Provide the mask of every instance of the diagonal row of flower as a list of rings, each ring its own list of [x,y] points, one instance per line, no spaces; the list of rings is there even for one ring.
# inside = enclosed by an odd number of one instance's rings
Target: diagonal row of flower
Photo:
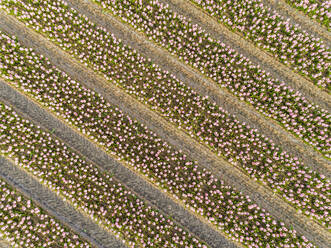
[[[88,163],[81,157],[73,152],[67,146],[27,120],[18,115],[8,106],[0,103],[1,118],[4,122],[0,127],[0,152],[5,156],[15,159],[16,163],[38,178],[51,189],[59,193],[76,207],[109,229],[127,242],[130,247],[136,247],[136,245],[143,247],[173,247],[183,246],[192,247],[207,247],[181,228],[175,225],[172,220],[163,215],[140,199],[108,174],[104,173],[93,165]]]
[[[246,1],[236,0],[232,1],[222,0],[190,0],[201,7],[228,27],[239,32],[247,39],[253,42],[259,47],[271,53],[283,63],[289,66],[299,73],[311,79],[316,84],[331,90],[330,71],[330,51],[324,42],[302,30],[297,26],[292,24],[274,10],[269,8],[263,4],[262,0],[252,0]]]
[[[52,217],[44,210],[35,204],[34,202],[27,198],[2,179],[0,179],[0,237],[9,241],[12,247],[37,248],[35,247],[54,248],[71,247],[84,248],[91,247],[93,246],[80,237],[71,230]]]
[[[166,6],[156,0],[150,1],[116,0],[94,0],[101,6],[142,32],[185,62],[198,70],[218,83],[221,87],[225,87],[241,100],[250,104],[267,117],[275,120],[288,131],[294,134],[330,157],[330,129],[326,131],[329,121],[326,111],[308,101],[300,93],[293,90],[284,83],[272,78],[269,73],[265,72],[243,56],[221,42],[212,39],[209,34],[196,25],[194,25],[184,17],[171,10]],[[330,86],[329,71],[331,58],[325,48],[315,49],[317,51],[311,51],[307,48],[301,48],[298,56],[304,54],[302,60],[311,56],[322,63],[316,67],[323,68],[323,76]],[[315,130],[318,126],[324,127],[322,132]],[[311,71],[308,75],[315,75]],[[310,37],[309,41],[315,40]],[[305,44],[301,40],[300,44]],[[323,83],[326,88],[327,83]]]
[[[298,92],[293,91],[283,83],[273,80],[265,73],[247,61],[244,57],[237,54],[223,44],[214,41],[198,28],[185,21],[162,5],[156,5],[152,7],[140,8],[141,16],[146,11],[150,10],[149,14],[161,20],[146,24],[146,33],[159,40],[174,52],[179,46],[178,55],[194,59],[194,64],[200,68],[205,67],[205,73],[228,88],[241,99],[249,102],[267,117],[275,120],[286,129],[328,157],[331,157],[330,140],[330,116],[328,112],[309,102]],[[135,95],[151,104],[164,106],[162,111],[167,115],[172,109],[171,104],[176,104],[183,97],[167,103],[169,95],[161,99],[155,96],[169,88],[174,88],[176,92],[178,87],[184,87],[165,72],[160,71],[157,67],[117,40],[111,34],[89,22],[87,18],[78,14],[74,10],[67,7],[65,3],[59,0],[53,1],[21,1],[3,0],[0,5],[36,30],[45,34],[85,64],[91,66],[96,70],[102,72],[108,78],[117,79],[118,83],[130,93]],[[130,14],[135,4],[129,5],[125,4],[122,8],[128,8],[124,13]],[[143,25],[144,21],[133,15],[138,25]],[[150,34],[147,28],[152,30]],[[162,99],[165,103],[159,103]],[[157,35],[153,32],[157,31]]]
[[[304,237],[297,235],[295,231],[286,227],[264,210],[260,208],[246,196],[216,178],[208,171],[199,167],[196,163],[188,160],[184,154],[176,150],[142,125],[108,103],[98,94],[82,86],[54,67],[47,59],[35,54],[32,50],[23,47],[15,40],[3,34],[1,34],[1,73],[10,84],[39,102],[50,111],[56,113],[69,125],[73,126],[99,144],[109,153],[126,162],[129,167],[147,177],[152,182],[165,190],[196,214],[200,215],[232,239],[252,247],[285,247],[291,244],[297,247],[307,247],[312,246]],[[55,190],[60,190],[62,194],[86,212],[95,215],[112,228],[119,230],[129,239],[158,247],[157,244],[165,245],[167,239],[175,244],[193,244],[193,247],[198,247],[199,242],[148,207],[122,187],[112,181],[110,177],[101,173],[98,169],[86,163],[63,144],[30,123],[14,115],[10,109],[2,105],[3,110],[1,116],[5,123],[0,128],[1,149],[4,154],[16,157],[20,165],[29,170],[35,175],[42,178]]]
[[[243,170],[253,178],[268,186],[278,193],[287,201],[305,214],[315,218],[324,225],[329,226],[328,210],[324,207],[328,200],[328,192],[329,182],[321,175],[308,169],[296,158],[283,151],[271,141],[231,116],[224,110],[200,96],[184,84],[168,73],[162,71],[154,64],[140,56],[117,40],[110,34],[95,26],[73,11],[64,6],[61,2],[54,1],[43,7],[48,17],[57,16],[63,28],[46,27],[53,19],[40,19],[42,24],[35,22],[34,27],[40,30],[45,30],[49,36],[54,36],[56,41],[60,43],[63,48],[75,55],[86,65],[91,65],[94,69],[103,73],[108,80],[113,79],[120,86],[159,113],[172,123],[181,127],[193,137],[199,141],[207,145],[216,153]],[[31,76],[16,72],[25,70],[18,68],[12,72],[3,70],[9,79],[21,80]],[[36,97],[41,98],[41,93],[45,87],[41,82],[38,86]],[[331,127],[320,118],[323,127],[321,131],[326,133]],[[20,17],[25,19],[27,15],[34,16],[33,11],[30,10]],[[3,53],[6,58],[11,59],[13,51]],[[88,121],[77,114],[82,110],[76,109],[76,114],[80,121]],[[105,135],[105,131],[100,126],[99,131]],[[107,143],[109,141],[102,139],[101,144]],[[325,118],[330,119],[330,116],[324,113]],[[51,9],[52,3],[58,6]],[[75,37],[84,37],[81,39],[75,40]],[[24,87],[33,87],[26,83]],[[35,77],[35,72],[30,74]],[[43,77],[48,78],[47,73]],[[42,3],[47,4],[47,0]]]
[[[311,18],[311,19],[315,20],[323,25],[330,31],[330,26],[331,6],[331,2],[326,0],[327,1],[315,0],[287,0],[285,1],[293,7],[303,12]]]

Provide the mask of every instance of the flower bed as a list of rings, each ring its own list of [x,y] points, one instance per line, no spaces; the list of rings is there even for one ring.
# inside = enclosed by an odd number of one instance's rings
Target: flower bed
[[[312,216],[325,225],[329,225],[328,215],[324,206],[327,201],[329,182],[324,177],[305,167],[297,158],[289,156],[286,152],[282,151],[271,141],[239,122],[224,111],[198,95],[185,85],[129,49],[109,34],[103,32],[104,48],[100,44],[92,45],[92,39],[75,42],[68,37],[67,42],[60,43],[65,47],[70,44],[78,48],[73,50],[76,55],[85,52],[89,56],[83,56],[81,61],[85,63],[96,61],[93,65],[96,69],[108,74],[106,77],[118,79],[118,84],[126,89],[128,93],[136,95],[140,100],[149,104],[156,110],[172,122],[184,128],[193,137],[206,144],[219,155],[224,157],[233,164],[240,167],[253,178],[267,185],[306,215]],[[47,103],[50,108],[56,112],[64,111],[64,116],[83,132],[88,134],[102,145],[109,144],[110,147],[114,142],[106,135],[117,133],[117,129],[106,130],[102,129],[103,125],[109,127],[111,120],[103,119],[98,126],[94,124],[106,116],[111,116],[103,100],[95,106],[91,112],[86,112],[85,108],[87,103],[79,103],[74,109],[71,105],[75,102],[74,98],[80,97],[75,93],[74,97],[68,98],[70,109],[62,102],[55,98],[66,96],[58,91],[57,82],[49,79],[59,78],[45,69],[37,73],[38,70],[33,67],[22,69],[20,65],[3,71],[7,78],[15,82],[26,81],[26,77],[30,77],[34,83],[18,84],[40,101]],[[77,17],[72,22],[87,36],[87,27],[82,23],[90,24]],[[63,75],[63,89],[69,89],[68,79]],[[60,16],[61,12],[69,16],[70,11],[62,7],[56,15]],[[8,47],[8,51],[5,59],[11,59],[14,49]],[[17,57],[22,58],[26,55],[16,49]],[[22,75],[21,71],[35,71],[30,75]],[[83,50],[79,44],[87,43],[88,48]],[[49,85],[56,86],[56,90],[48,91]],[[97,53],[105,48],[105,54]],[[99,113],[94,118],[92,112]],[[32,55],[28,55],[32,58],[40,59]],[[94,37],[101,37],[97,32]],[[55,108],[56,104],[62,105]],[[75,120],[67,118],[71,116]],[[62,20],[66,21],[64,15]],[[327,131],[328,127],[322,130]]]
[[[25,197],[14,189],[0,178],[0,236],[6,240],[8,240],[13,247],[36,248],[36,247],[51,248],[75,247],[79,248],[86,247],[91,247],[93,246],[84,240],[68,228],[55,219],[33,202]]]
[[[267,244],[271,247],[285,247],[289,244],[293,244],[298,247],[308,247],[312,245],[303,237],[296,235],[294,230],[288,229],[281,223],[274,220],[265,210],[261,209],[249,199],[214,177],[209,171],[199,168],[196,163],[188,160],[185,155],[170,146],[140,124],[109,104],[98,94],[83,87],[50,64],[48,60],[36,55],[30,50],[22,47],[14,40],[2,34],[1,42],[2,54],[10,54],[7,60],[2,60],[2,73],[11,83],[37,100],[47,108],[60,116],[69,124],[73,125],[103,147],[107,151],[125,161],[135,170],[141,173],[186,205],[190,209],[215,225],[233,239],[251,247],[261,247]],[[87,211],[99,214],[107,214],[100,206],[104,206],[102,199],[113,202],[111,198],[110,190],[105,188],[106,182],[95,182],[98,178],[110,181],[110,178],[99,173],[97,169],[87,164],[62,144],[35,128],[30,123],[21,121],[5,111],[5,126],[0,130],[5,142],[0,144],[7,155],[18,156],[19,149],[25,149],[23,156],[19,158],[22,165],[35,170],[34,174],[54,182],[52,187],[65,192],[64,194]],[[126,201],[122,195],[121,199],[128,205],[119,209],[127,210],[131,200]],[[41,165],[52,162],[53,167]],[[92,195],[84,193],[93,191]],[[44,145],[39,148],[39,142]],[[86,204],[91,199],[91,205]],[[15,146],[10,148],[9,143]]]
[[[307,15],[314,20],[315,20],[323,25],[330,31],[330,19],[331,15],[330,11],[331,7],[331,2],[327,0],[326,1],[312,0],[287,0],[285,1],[293,7],[298,9],[298,10],[302,11]]]
[[[173,44],[168,48],[175,52],[175,47],[183,47],[175,54],[196,60],[196,66],[200,65],[206,68],[205,73],[229,89],[242,100],[247,101],[266,116],[279,122],[284,128],[300,138],[328,157],[331,157],[330,142],[330,116],[328,112],[309,102],[297,92],[289,88],[285,84],[273,80],[260,70],[245,59],[224,45],[213,41],[198,28],[190,24],[163,7],[157,7],[159,19],[170,18],[172,25],[168,24],[160,27],[155,24],[151,29],[156,30],[158,35],[151,33],[153,38],[158,40],[163,39],[163,30],[167,30],[170,36],[163,40],[167,44]],[[2,5],[27,23],[31,27],[43,33],[77,58],[83,63],[92,67],[96,70],[102,72],[107,78],[116,80],[118,84],[125,88],[128,93],[136,95],[140,100],[159,108],[163,115],[167,115],[175,122],[180,123],[172,117],[173,106],[177,105],[185,96],[187,88],[166,72],[162,72],[158,67],[121,43],[110,34],[92,24],[84,17],[80,16],[73,10],[68,8],[60,1],[45,1],[27,4],[22,1],[15,3],[10,0],[3,0]],[[182,26],[184,38],[180,38],[181,32],[176,32]],[[153,9],[149,14],[153,14],[157,10]],[[124,5],[129,11],[132,7]],[[61,16],[58,20],[52,16]],[[168,103],[170,97],[174,97],[172,101]],[[190,121],[186,116],[186,124]],[[186,49],[192,50],[187,54]],[[142,11],[150,9],[146,7]],[[43,7],[43,13],[39,9]],[[196,94],[190,90],[190,94]],[[151,27],[146,25],[145,29]]]
[[[0,153],[11,158],[18,164],[40,179],[43,183],[54,191],[58,192],[76,207],[84,212],[94,220],[104,225],[118,236],[125,240],[130,247],[140,246],[145,247],[178,247],[179,245],[189,247],[206,247],[205,245],[176,225],[172,221],[145,203],[109,175],[102,172],[94,166],[85,162],[83,158],[71,151],[66,145],[50,136],[50,135],[18,115],[8,106],[0,103],[0,116],[4,123],[0,127]]]
[[[306,143],[318,147],[317,149],[326,153],[330,153],[330,143],[324,150],[319,147],[319,142],[313,142],[316,137],[306,137],[303,131],[308,129],[300,125],[306,122],[309,126],[309,120],[315,119],[314,115],[320,112],[327,113],[309,102],[297,92],[288,87],[284,83],[273,79],[270,75],[254,65],[247,59],[222,43],[214,40],[204,31],[196,25],[193,25],[183,17],[173,12],[166,6],[156,0],[148,1],[112,0],[93,0],[113,14],[118,16],[138,30],[143,32],[150,38],[176,55],[184,62],[199,70],[204,74],[228,89],[241,100],[245,101],[251,104],[264,115],[277,121],[286,129],[303,139]],[[317,59],[322,62],[316,66],[323,72],[320,76],[325,79],[317,83],[330,88],[329,69],[330,54],[323,45],[310,46],[315,48],[306,48],[300,50],[301,62],[306,66],[304,62],[308,57],[312,60]],[[306,39],[298,44],[293,40],[293,46],[299,46],[307,42],[313,42],[314,39]],[[312,115],[306,115],[308,108]],[[309,76],[315,75],[311,70]],[[307,118],[301,116],[302,112]],[[326,136],[322,135],[327,139],[330,135]]]
[[[220,0],[191,0],[227,26],[231,29],[239,32],[247,39],[253,42],[259,47],[271,53],[284,64],[289,66],[299,73],[309,78],[316,84],[330,90],[330,52],[324,43],[305,32],[298,27],[293,25],[287,20],[276,12],[264,6],[261,0],[254,0],[246,1],[236,0],[232,1]]]

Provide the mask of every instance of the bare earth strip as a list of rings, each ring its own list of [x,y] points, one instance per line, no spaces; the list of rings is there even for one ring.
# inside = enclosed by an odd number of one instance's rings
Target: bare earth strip
[[[217,18],[210,16],[206,11],[187,0],[161,0],[159,1],[169,5],[169,8],[191,20],[191,22],[198,25],[210,34],[213,39],[221,41],[237,51],[238,52],[243,55],[254,63],[259,65],[265,71],[270,73],[272,77],[284,82],[289,86],[297,91],[300,91],[305,98],[310,101],[331,112],[331,97],[327,92],[319,88],[306,78],[296,73],[291,69],[280,62],[269,53],[256,47],[254,44],[246,40],[242,35],[237,32],[230,31],[228,28],[220,23]]]
[[[240,101],[227,91],[220,88],[212,81],[202,75],[190,67],[180,62],[173,56],[163,49],[156,46],[151,41],[147,41],[145,37],[127,25],[124,24],[108,14],[105,14],[101,7],[89,2],[83,2],[80,0],[66,0],[69,6],[74,8],[81,13],[87,16],[90,20],[106,29],[122,40],[125,44],[130,46],[146,57],[152,58],[153,62],[157,63],[162,69],[170,72],[182,81],[188,85],[201,95],[208,96],[210,100],[223,108],[236,117],[239,121],[247,123],[250,127],[255,128],[261,133],[272,140],[286,151],[299,158],[308,166],[331,179],[331,161],[324,158],[310,146],[305,143],[300,139],[290,134],[273,120],[269,118],[267,119],[259,113],[251,106]],[[41,46],[39,46],[41,54],[45,52]]]
[[[17,22],[10,28],[17,29],[17,25],[23,26],[19,30],[23,33],[19,37],[19,39],[25,40],[26,44],[35,44],[35,46],[44,46],[48,48],[43,54],[47,57],[61,69],[65,71],[74,79],[93,89],[99,93],[109,102],[120,107],[122,111],[146,126],[164,140],[178,149],[182,149],[187,154],[190,159],[195,160],[202,166],[213,172],[215,176],[221,179],[226,183],[233,186],[238,190],[247,195],[261,207],[268,210],[275,218],[283,221],[286,225],[294,227],[299,234],[303,235],[320,247],[327,247],[331,240],[329,232],[323,228],[316,222],[299,213],[283,201],[279,196],[275,195],[263,186],[253,181],[240,170],[236,168],[212,152],[206,147],[193,140],[185,133],[176,128],[165,120],[132,97],[128,95],[122,90],[107,82],[100,76],[77,62],[61,50],[52,45],[46,40],[23,25]],[[20,105],[20,101],[25,101],[23,108],[28,112],[26,100],[22,99],[15,102],[15,106]],[[42,120],[50,117],[38,117]]]
[[[201,221],[200,216],[196,216],[186,210],[167,194],[162,192],[147,181],[147,178],[143,178],[131,170],[126,167],[125,163],[116,160],[96,145],[82,135],[78,133],[32,100],[19,93],[0,78],[0,100],[6,102],[12,106],[16,112],[28,119],[35,124],[40,126],[46,130],[52,131],[52,134],[65,143],[77,153],[84,157],[87,162],[93,164],[98,167],[113,174],[114,178],[133,192],[140,198],[153,207],[159,209],[163,215],[171,216],[181,227],[194,235],[201,240],[205,241],[211,248],[217,248],[221,247],[230,248],[234,248],[241,247],[234,244],[217,231],[210,225]]]
[[[0,248],[11,248],[10,244],[6,241],[1,239],[0,240]]]
[[[295,23],[299,24],[302,29],[318,38],[319,38],[325,42],[330,48],[331,46],[331,34],[326,28],[316,21],[307,16],[302,12],[292,7],[283,0],[263,0],[263,1],[266,6],[270,7],[275,10],[281,15],[285,17],[286,19],[289,18],[291,24],[295,24]]]
[[[91,220],[77,211],[72,206],[65,202],[50,190],[39,183],[38,180],[15,165],[10,160],[0,157],[0,177],[10,184],[27,197],[31,199],[50,214],[97,247],[103,248],[126,248],[122,241],[118,240],[108,232],[104,230]]]

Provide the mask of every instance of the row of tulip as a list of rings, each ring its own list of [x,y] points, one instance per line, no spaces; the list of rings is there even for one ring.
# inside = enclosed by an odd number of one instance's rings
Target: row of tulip
[[[68,32],[62,32],[67,36],[61,36],[62,33],[52,32],[58,42],[62,42],[62,47],[66,47],[70,44],[72,53],[78,55],[84,64],[91,63],[94,69],[103,72],[108,79],[114,78],[120,86],[124,87],[128,93],[133,94],[175,124],[181,127],[193,137],[207,145],[219,155],[225,157],[228,161],[242,169],[253,178],[272,188],[294,206],[306,214],[315,218],[324,224],[328,226],[327,216],[324,204],[327,198],[326,194],[329,183],[323,176],[309,170],[296,158],[291,156],[277,147],[274,143],[238,121],[216,105],[201,97],[189,88],[169,74],[160,70],[157,66],[146,60],[100,29],[93,30],[90,23],[77,17],[70,19],[70,10],[64,7],[58,7],[58,12],[54,13],[60,17],[67,27]],[[77,41],[72,39],[79,31],[87,38]],[[325,122],[322,131],[326,133],[329,127]],[[38,87],[38,91],[44,87],[41,83]],[[16,80],[22,80],[18,74]],[[89,32],[93,38],[88,39]],[[99,39],[105,42],[94,42]],[[19,72],[24,69],[16,68]],[[83,53],[87,56],[79,56]],[[66,13],[62,17],[61,13]]]
[[[301,30],[298,26],[292,24],[274,10],[263,5],[262,0],[252,0],[246,1],[236,0],[232,1],[222,0],[191,0],[227,26],[231,29],[239,32],[247,39],[253,42],[259,47],[271,53],[283,63],[289,66],[299,73],[310,78],[316,84],[331,89],[330,73],[330,51],[322,41],[310,35],[305,31]]]
[[[87,247],[91,247],[93,246],[84,240],[72,231],[51,216],[36,204],[14,189],[7,183],[0,178],[0,237],[8,241],[12,247],[37,248],[35,247],[52,248],[75,247],[80,248]]]
[[[21,46],[14,40],[2,34],[1,42],[2,52],[2,75],[15,87],[41,103],[44,107],[60,116],[67,124],[73,126],[96,142],[109,153],[126,162],[133,170],[146,176],[153,183],[183,203],[188,209],[201,216],[224,232],[230,238],[250,247],[309,247],[313,246],[304,237],[297,235],[295,231],[276,220],[268,213],[259,207],[247,197],[212,176],[210,172],[201,168],[194,162],[188,160],[184,154],[160,139],[155,134],[108,103],[98,94],[84,87],[68,77],[65,73],[58,70],[46,59]],[[74,201],[88,212],[108,216],[112,211],[123,214],[123,218],[113,217],[119,227],[137,231],[132,224],[137,223],[141,226],[147,220],[150,228],[154,227],[161,228],[164,223],[157,223],[151,222],[132,211],[128,213],[133,203],[137,205],[137,200],[125,198],[123,192],[114,200],[126,203],[126,206],[118,206],[116,211],[109,202],[114,203],[113,194],[105,182],[101,181],[101,173],[95,168],[88,165],[66,148],[64,144],[58,142],[29,123],[18,119],[11,114],[8,118],[2,117],[5,124],[1,131],[7,141],[1,144],[6,147],[4,152],[18,156],[21,149],[25,151],[19,162],[23,166],[34,170],[34,174],[44,178],[51,182],[54,190],[61,189],[67,197]],[[171,233],[176,242],[187,242],[188,238],[183,234],[178,232],[178,237]],[[144,233],[149,231],[142,227],[138,232],[138,236],[146,237]],[[165,236],[154,238],[154,242]],[[131,232],[124,234],[129,238]],[[103,180],[111,180],[107,176]],[[160,235],[154,229],[155,235]],[[130,221],[123,224],[126,219]]]
[[[72,203],[75,207],[84,212],[95,221],[105,226],[122,239],[131,247],[207,247],[204,244],[178,226],[170,219],[160,213],[155,209],[145,203],[108,174],[102,172],[97,168],[72,151],[64,144],[17,114],[8,106],[0,102],[0,116],[4,123],[0,127],[0,152],[14,160],[19,165],[38,178],[44,184]],[[13,232],[14,237],[20,237],[19,233]],[[29,203],[26,207],[30,208]]]
[[[219,75],[214,74],[216,82],[220,78],[231,91],[242,100],[247,101],[268,117],[276,120],[286,129],[328,157],[331,156],[330,146],[329,125],[330,117],[328,112],[309,102],[298,92],[293,91],[283,83],[274,81],[260,70],[249,63],[241,56],[221,44],[212,41],[196,27],[197,37],[202,43],[195,43],[187,33],[192,26],[187,22],[185,38],[181,42],[177,39],[179,27],[172,28],[171,34],[173,41],[166,39],[165,44],[173,44],[169,48],[173,50],[173,46],[183,46],[188,48],[193,45],[190,57],[211,70],[217,69]],[[148,98],[147,102],[151,101],[158,102],[159,98],[153,96],[153,92],[146,81],[155,79],[153,88],[171,77],[163,78],[164,73],[159,71],[157,67],[137,54],[117,40],[110,34],[92,24],[84,17],[79,15],[73,10],[65,6],[65,2],[59,1],[38,1],[34,4],[29,1],[14,2],[13,0],[3,0],[3,5],[10,10],[14,10],[15,14],[33,28],[48,35],[51,39],[60,44],[62,48],[73,54],[85,64],[90,65],[95,69],[104,73],[106,77],[115,79],[131,93],[137,95],[142,100]],[[170,31],[168,23],[160,29]],[[135,84],[139,81],[144,82],[141,89]],[[162,38],[165,33],[158,31],[158,38]],[[160,18],[167,20],[167,16],[159,14]],[[174,20],[182,20],[178,15]],[[163,12],[169,13],[167,9],[163,8]],[[211,47],[209,51],[205,50],[207,46]],[[142,11],[148,10],[150,8],[143,8]],[[52,16],[62,16],[56,19]],[[160,74],[155,76],[155,70]],[[156,26],[151,30],[158,30]],[[39,11],[42,6],[43,12]],[[139,25],[144,22],[138,21]],[[181,45],[184,40],[186,44]],[[128,9],[131,7],[125,5]],[[223,61],[223,65],[219,63]]]
[[[178,56],[181,60],[195,68],[218,83],[221,87],[225,87],[241,100],[253,105],[256,109],[266,116],[275,120],[287,130],[291,132],[330,157],[330,140],[328,135],[313,134],[313,138],[309,134],[317,125],[310,126],[310,121],[324,125],[316,115],[320,115],[328,124],[327,112],[308,101],[299,93],[289,87],[283,82],[279,82],[246,58],[221,42],[214,40],[203,30],[198,26],[193,24],[184,17],[171,10],[166,6],[156,0],[148,1],[118,0],[93,0],[104,8],[131,25],[139,31],[144,32],[148,37],[167,49],[173,54]],[[326,88],[330,88],[329,70],[331,57],[325,46],[321,44],[319,49],[313,45],[309,48],[301,49],[297,57],[304,54],[299,63],[309,57],[313,60],[322,61],[317,66],[323,73],[316,77],[324,77],[316,83]],[[298,44],[293,41],[294,46],[315,41],[315,39],[305,39]],[[324,142],[317,141],[320,137],[328,140],[324,147]],[[310,72],[309,76],[317,74]],[[310,63],[303,63],[305,67]],[[234,1],[228,1],[231,5]],[[292,34],[290,39],[294,38]]]
[[[323,25],[330,31],[330,24],[331,10],[330,12],[331,6],[331,2],[327,0],[326,1],[312,0],[286,0],[287,3],[301,11],[302,11],[311,18],[319,22]]]

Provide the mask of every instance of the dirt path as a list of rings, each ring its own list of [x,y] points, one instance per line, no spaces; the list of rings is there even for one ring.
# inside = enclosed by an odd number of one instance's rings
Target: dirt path
[[[91,244],[101,248],[115,248],[113,247],[123,248],[127,247],[123,243],[108,232],[104,230],[99,226],[81,213],[76,210],[72,206],[65,202],[53,192],[39,183],[36,178],[12,163],[12,161],[4,158],[5,157],[0,157],[0,177],[10,184],[27,197],[32,199],[37,204],[62,223],[76,232],[91,243]]]
[[[94,4],[77,0],[67,0],[69,6],[73,7],[81,13],[85,15],[93,22],[103,27],[125,43],[139,52],[146,57],[152,58],[153,62],[157,63],[162,69],[170,72],[197,92],[202,95],[208,95],[212,101],[223,108],[236,117],[239,121],[247,123],[250,127],[258,129],[260,133],[271,139],[284,150],[301,159],[304,163],[320,173],[325,175],[331,179],[331,161],[328,160],[321,156],[321,154],[305,143],[300,139],[289,133],[284,129],[275,121],[269,118],[268,119],[255,110],[255,108],[239,100],[226,90],[220,88],[211,80],[205,77],[192,68],[180,62],[173,56],[163,49],[158,47],[151,42],[146,40],[145,36],[137,32],[132,28],[122,23],[115,18],[108,14],[104,14],[101,8]]]
[[[0,239],[0,248],[11,248],[9,243],[6,241],[2,239]]]
[[[285,19],[290,19],[290,24],[295,24],[295,23],[299,24],[302,29],[308,33],[318,38],[319,38],[325,42],[325,44],[331,47],[331,34],[326,28],[316,21],[307,16],[302,12],[292,7],[283,0],[263,0],[263,2],[266,6],[270,7],[275,10],[281,15],[285,17]]]
[[[129,115],[148,127],[152,131],[156,133],[160,137],[178,149],[182,149],[190,159],[196,160],[200,166],[204,167],[213,172],[214,175],[221,179],[226,183],[233,186],[247,195],[261,207],[268,210],[276,219],[282,220],[285,224],[293,226],[298,232],[317,244],[320,247],[326,247],[330,240],[329,233],[315,222],[298,213],[280,198],[261,185],[254,182],[241,171],[213,153],[209,149],[193,140],[187,135],[170,124],[161,117],[115,86],[105,81],[102,77],[76,62],[71,57],[31,30],[25,28],[25,26],[16,22],[15,25],[10,25],[13,31],[18,26],[22,26],[18,30],[22,33],[19,38],[22,41],[42,47],[48,48],[42,53],[47,57],[61,69],[65,71],[74,79],[99,92],[108,101],[115,105],[119,106],[123,112]],[[19,100],[15,105],[19,104]]]

